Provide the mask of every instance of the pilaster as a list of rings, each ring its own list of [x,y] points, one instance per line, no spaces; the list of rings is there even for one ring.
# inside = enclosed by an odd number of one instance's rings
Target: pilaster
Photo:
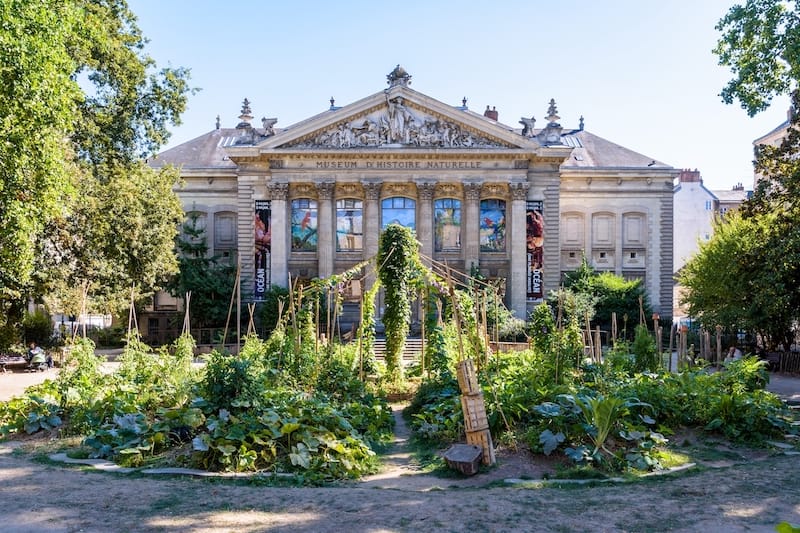
[[[315,183],[318,193],[318,241],[317,245],[318,261],[318,274],[320,278],[325,278],[329,277],[333,274],[334,266],[334,233],[335,223],[334,218],[333,199],[335,188],[335,182],[331,180],[320,181]]]
[[[481,181],[464,182],[465,205],[464,208],[464,218],[465,232],[464,237],[465,269],[468,274],[474,266],[476,269],[479,265],[480,247],[479,235],[480,227],[480,198],[482,185]]]
[[[417,238],[421,245],[420,253],[425,256],[429,257],[433,257],[433,198],[436,185],[436,181],[421,181],[416,183],[418,193],[419,203],[419,207],[417,219]],[[426,265],[430,266],[428,260],[423,260]]]
[[[272,200],[271,205],[271,278],[273,284],[283,287],[288,287],[288,267],[289,223],[287,202],[289,189],[288,182],[273,182],[267,184],[268,191]]]
[[[510,277],[507,281],[507,289],[509,309],[513,311],[516,317],[524,320],[527,319],[526,300],[527,251],[526,244],[526,203],[529,186],[528,182],[513,182],[509,185],[512,198],[510,216]]]

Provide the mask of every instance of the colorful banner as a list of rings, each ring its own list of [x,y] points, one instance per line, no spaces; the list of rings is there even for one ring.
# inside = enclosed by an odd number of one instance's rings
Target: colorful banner
[[[544,230],[544,222],[542,211],[543,206],[541,201],[527,202],[526,217],[526,239],[527,261],[527,298],[539,300],[544,298],[543,277],[543,252]]]
[[[254,219],[255,232],[254,236],[255,242],[255,265],[254,288],[254,300],[259,301],[264,300],[266,293],[271,285],[270,274],[271,232],[271,222],[270,218],[271,210],[271,204],[269,200],[259,200],[255,202],[255,221]]]

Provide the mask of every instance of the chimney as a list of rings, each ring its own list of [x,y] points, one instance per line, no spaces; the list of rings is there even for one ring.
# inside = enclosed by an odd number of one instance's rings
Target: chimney
[[[484,113],[484,116],[491,119],[491,120],[498,121],[498,113],[495,108],[494,105],[490,111],[489,106],[488,104]]]
[[[680,174],[679,181],[683,183],[684,182],[703,182],[700,176],[700,172],[697,169],[693,170],[687,169],[682,169]]]

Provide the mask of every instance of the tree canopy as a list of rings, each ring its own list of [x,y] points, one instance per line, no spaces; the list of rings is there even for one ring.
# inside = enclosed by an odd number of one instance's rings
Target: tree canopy
[[[742,4],[735,4],[715,27],[722,34],[713,52],[719,57],[719,64],[730,68],[734,76],[719,94],[728,105],[737,99],[750,116],[768,108],[773,97],[790,93],[798,87],[797,82],[800,77],[800,18],[798,14],[798,0],[791,2],[783,0],[748,0]]]
[[[108,297],[121,286],[136,282],[145,295],[178,266],[173,255],[174,237],[181,210],[172,188],[177,182],[175,171],[153,171],[141,159],[155,152],[169,138],[168,125],[178,123],[187,101],[189,72],[183,68],[157,70],[154,61],[144,53],[146,42],[125,0],[5,0],[0,6],[0,118],[3,122],[0,153],[0,303],[7,316],[24,299],[61,280],[90,282],[96,287],[106,287]]]

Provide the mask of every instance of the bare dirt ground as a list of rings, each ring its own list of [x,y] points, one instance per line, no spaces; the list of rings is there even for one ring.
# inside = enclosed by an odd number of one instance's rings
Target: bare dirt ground
[[[153,476],[140,473],[118,474],[48,461],[40,450],[47,440],[24,438],[0,444],[0,530],[7,532],[103,532],[186,531],[387,532],[416,531],[447,532],[656,531],[707,532],[772,531],[781,520],[800,525],[800,456],[719,446],[719,453],[692,470],[631,483],[541,485],[542,475],[553,472],[553,465],[535,461],[524,453],[500,450],[497,466],[471,477],[438,477],[423,473],[413,464],[406,448],[407,429],[399,418],[394,449],[384,460],[385,470],[362,481],[321,488],[272,487],[256,482],[175,476]],[[0,375],[0,398],[14,388],[5,378],[25,375]],[[504,484],[506,478],[524,478],[532,480],[522,484]]]

